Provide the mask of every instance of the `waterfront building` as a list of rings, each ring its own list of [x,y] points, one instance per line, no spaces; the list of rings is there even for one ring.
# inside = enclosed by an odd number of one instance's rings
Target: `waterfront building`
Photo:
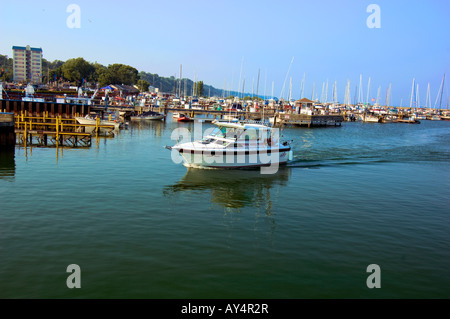
[[[16,46],[12,46],[13,54],[13,77],[15,82],[41,83],[42,67],[42,48],[32,48],[29,46],[24,47]]]

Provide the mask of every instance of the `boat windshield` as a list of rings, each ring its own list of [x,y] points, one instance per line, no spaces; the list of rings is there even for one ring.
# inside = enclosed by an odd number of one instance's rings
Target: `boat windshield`
[[[242,130],[237,128],[232,128],[228,127],[220,126],[215,128],[214,129],[211,134],[211,136],[213,136],[221,138],[227,138],[231,139],[239,137],[242,132]]]
[[[208,137],[201,140],[200,143],[206,145],[211,144],[215,144],[220,146],[227,147],[230,143],[229,141],[220,139],[216,139]]]
[[[202,145],[203,144],[207,144],[214,143],[216,140],[212,138],[205,138],[201,140]]]

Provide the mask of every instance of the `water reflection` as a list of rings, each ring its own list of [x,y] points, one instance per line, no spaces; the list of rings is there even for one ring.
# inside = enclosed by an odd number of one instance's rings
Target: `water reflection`
[[[147,130],[145,131],[151,130],[155,136],[161,137],[163,133],[165,128],[166,122],[161,120],[143,120],[141,121],[131,121],[128,123],[128,127],[131,131],[131,135],[133,135],[133,132],[139,132],[142,130]]]
[[[259,207],[263,207],[268,215],[272,215],[272,202],[274,194],[270,191],[277,187],[286,185],[289,180],[291,173],[291,169],[287,167],[281,167],[276,174],[266,175],[261,174],[259,170],[216,170],[194,169],[188,169],[186,174],[179,182],[164,189],[164,195],[168,196],[173,195],[179,192],[200,191],[206,191],[211,193],[211,202],[227,208],[238,209],[248,206]]]
[[[13,181],[15,176],[15,151],[14,147],[9,149],[0,149],[0,179],[8,180],[9,181]]]

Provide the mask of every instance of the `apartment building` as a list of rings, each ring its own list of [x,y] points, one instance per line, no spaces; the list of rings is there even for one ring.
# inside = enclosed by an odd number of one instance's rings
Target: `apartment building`
[[[13,54],[13,77],[15,82],[37,83],[41,83],[42,73],[42,48],[32,48],[29,46],[24,47],[16,46],[12,46]]]

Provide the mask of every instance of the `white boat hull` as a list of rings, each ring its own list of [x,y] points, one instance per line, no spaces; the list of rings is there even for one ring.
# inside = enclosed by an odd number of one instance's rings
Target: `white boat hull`
[[[82,117],[76,117],[77,122],[83,125],[96,125],[96,119],[90,119]],[[116,127],[114,128],[119,130],[120,124],[121,123],[112,121],[104,120],[100,120],[100,125],[108,125]]]
[[[180,154],[183,160],[183,165],[187,167],[213,169],[225,169],[250,168],[285,164],[290,160],[292,160],[292,151],[288,148],[281,149],[249,150],[240,150],[236,149],[226,150],[209,150],[197,151],[178,149],[174,147]]]
[[[164,117],[164,115],[159,115],[155,116],[132,116],[129,118],[133,121],[148,120],[162,120]]]

